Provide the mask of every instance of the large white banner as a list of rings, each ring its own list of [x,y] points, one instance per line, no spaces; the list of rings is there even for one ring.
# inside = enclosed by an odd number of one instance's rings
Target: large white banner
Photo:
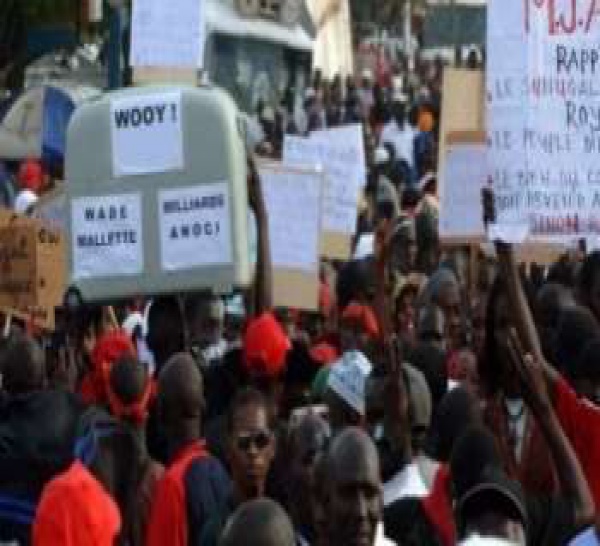
[[[498,224],[495,228],[495,235],[506,240],[517,242],[528,236],[533,237],[571,239],[600,233],[600,0],[489,0],[488,5],[488,49],[487,88],[489,143],[489,170],[497,198]]]

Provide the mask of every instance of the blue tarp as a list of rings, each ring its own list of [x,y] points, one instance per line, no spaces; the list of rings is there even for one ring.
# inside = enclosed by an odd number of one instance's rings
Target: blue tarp
[[[47,86],[44,97],[42,132],[42,159],[50,163],[63,161],[66,144],[66,136],[68,123],[75,108],[73,101],[69,95],[60,89]]]

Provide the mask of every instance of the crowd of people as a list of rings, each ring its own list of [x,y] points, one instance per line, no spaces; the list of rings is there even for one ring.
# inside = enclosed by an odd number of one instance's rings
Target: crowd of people
[[[396,77],[382,87],[365,71],[359,83],[323,82],[317,74],[306,96],[304,118],[284,120],[282,111],[259,110],[264,136],[257,151],[275,156],[281,151],[282,130],[302,133],[347,122],[364,124],[369,172],[350,261],[321,263],[318,313],[274,308],[267,215],[255,164],[249,156],[248,197],[257,223],[258,253],[253,289],[225,298],[206,293],[165,296],[60,310],[54,335],[37,332],[30,324],[7,320],[0,346],[0,543],[21,545],[224,546],[344,546],[489,544],[551,546],[600,544],[600,530],[594,524],[600,501],[600,369],[595,360],[600,350],[600,253],[568,252],[553,266],[521,268],[514,247],[498,242],[480,251],[474,272],[462,248],[443,247],[437,235],[436,148],[440,108],[440,72],[422,89]],[[494,221],[493,194],[482,199],[482,217]],[[24,175],[41,175],[29,164]]]

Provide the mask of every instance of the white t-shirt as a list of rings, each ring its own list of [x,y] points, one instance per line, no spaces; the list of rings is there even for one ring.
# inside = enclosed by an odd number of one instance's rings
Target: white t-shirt
[[[396,152],[396,156],[397,160],[405,160],[409,166],[413,167],[414,159],[414,141],[416,134],[415,130],[407,122],[402,130],[400,130],[395,120],[391,120],[388,124],[386,124],[382,132],[381,139],[382,143],[388,143],[393,145]]]
[[[384,500],[384,506],[388,506],[394,502],[402,498],[411,497],[422,498],[429,494],[429,491],[425,484],[420,472],[419,466],[415,463],[411,463],[405,467],[383,486]]]

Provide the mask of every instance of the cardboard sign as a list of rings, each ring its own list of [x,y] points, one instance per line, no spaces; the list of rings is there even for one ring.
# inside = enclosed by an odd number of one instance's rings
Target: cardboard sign
[[[314,170],[291,169],[277,163],[264,163],[259,168],[262,188],[267,210],[269,225],[269,237],[273,267],[274,299],[275,305],[279,307],[288,307],[311,311],[318,311],[320,249],[321,244],[322,205],[324,181],[322,173]]]
[[[142,215],[141,195],[136,193],[97,197],[86,197],[74,199],[71,206],[72,228],[73,276],[75,280],[134,275],[141,274],[144,265],[143,254]]]
[[[65,288],[65,254],[62,238],[58,233],[47,228],[37,221],[29,219],[18,219],[13,223],[0,228],[0,308],[25,309],[34,307],[55,306],[62,302]]]
[[[111,102],[111,130],[113,154],[113,168],[115,177],[165,172],[182,169],[184,164],[182,122],[181,93],[172,92],[130,97],[118,97]]]
[[[229,218],[229,200],[228,187],[225,182],[163,191],[159,192],[159,209],[158,214],[161,244],[161,267],[166,271],[179,271],[209,265],[231,264],[233,259]]]
[[[447,155],[447,139],[449,134],[458,131],[477,131],[481,132],[486,130],[485,89],[485,78],[483,72],[463,69],[445,68],[443,76],[442,106],[440,124],[440,138],[438,154],[438,172],[444,172],[444,165]]]
[[[570,240],[575,237],[585,238],[600,233],[600,170],[598,166],[600,119],[599,95],[600,53],[598,42],[600,27],[600,12],[596,2],[585,0],[566,2],[527,0],[521,2],[490,2],[488,6],[488,60],[487,83],[490,153],[490,169],[496,194],[498,218],[496,235],[508,241],[517,242],[526,237]]]
[[[441,177],[440,192],[440,217],[439,226],[441,239],[445,241],[471,241],[485,239],[485,229],[483,223],[481,191],[487,182],[487,145],[483,133],[481,138],[463,141],[451,140],[454,133],[449,136],[449,142],[446,148],[446,159]]]
[[[196,68],[201,66],[204,53],[205,34],[204,17],[204,0],[178,0],[174,1],[154,0],[135,0],[133,3],[130,64],[134,67],[155,67]]]

